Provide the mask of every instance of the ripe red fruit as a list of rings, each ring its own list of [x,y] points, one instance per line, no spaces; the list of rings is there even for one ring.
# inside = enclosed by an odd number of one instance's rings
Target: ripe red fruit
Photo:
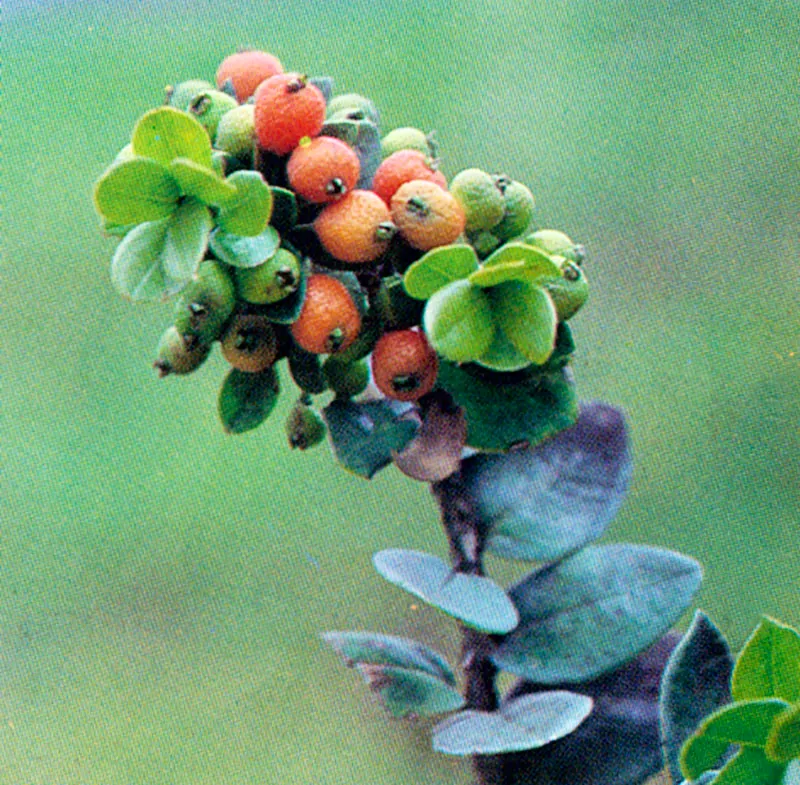
[[[227,80],[231,80],[237,101],[242,104],[251,97],[261,82],[272,76],[283,72],[282,64],[275,56],[266,52],[254,50],[245,50],[230,55],[224,59],[218,68],[216,75],[216,85],[221,90]]]
[[[377,169],[373,178],[371,189],[383,199],[388,206],[394,194],[401,185],[412,180],[424,180],[436,183],[443,189],[447,189],[447,182],[443,174],[434,167],[430,158],[417,150],[409,149],[403,149],[392,154],[383,161]]]
[[[423,332],[417,328],[387,332],[376,343],[371,356],[371,364],[374,383],[386,397],[405,402],[415,401],[432,390],[438,374],[438,358]]]
[[[355,188],[360,174],[360,164],[358,156],[352,148],[344,142],[336,138],[327,136],[319,136],[314,139],[303,139],[292,153],[287,164],[287,175],[291,188],[298,194],[310,202],[318,204],[334,202]]]
[[[281,156],[290,154],[304,136],[315,137],[321,130],[325,120],[326,104],[322,92],[303,75],[296,73],[275,74],[261,83],[256,90],[254,96],[255,105],[254,116],[256,138],[261,148]]]

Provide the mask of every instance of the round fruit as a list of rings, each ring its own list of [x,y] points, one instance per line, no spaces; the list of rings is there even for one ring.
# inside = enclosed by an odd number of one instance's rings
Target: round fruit
[[[356,264],[366,263],[374,260],[386,251],[394,230],[389,210],[383,200],[371,191],[357,189],[351,191],[339,200],[326,206],[320,213],[314,222],[314,228],[321,243],[327,252],[340,261]]]
[[[219,122],[214,143],[216,148],[237,157],[242,157],[252,154],[254,145],[254,106],[250,104],[243,104],[232,109],[223,115]]]
[[[358,156],[352,148],[344,142],[336,138],[327,136],[320,136],[313,139],[308,138],[301,141],[291,154],[287,164],[287,175],[290,186],[298,194],[309,202],[320,204],[336,201],[356,187],[360,173],[360,164]]]
[[[297,290],[301,277],[300,262],[296,255],[283,248],[279,248],[272,257],[256,267],[235,269],[235,278],[237,293],[241,299],[254,304],[265,304],[279,301]]]
[[[340,398],[351,398],[360,394],[365,390],[369,382],[369,366],[364,358],[345,362],[336,355],[332,355],[325,360],[322,367],[328,387]]]
[[[546,229],[541,229],[527,235],[525,239],[526,243],[536,246],[552,254],[558,254],[563,255],[568,251],[574,247],[573,241],[564,233],[558,230]]]
[[[423,180],[413,180],[399,187],[391,201],[391,213],[392,219],[402,237],[414,248],[425,251],[455,242],[463,232],[465,227],[465,214],[460,204],[451,194],[434,183]]]
[[[352,120],[357,121],[366,119],[378,125],[379,121],[379,115],[374,103],[369,99],[354,92],[333,97],[327,106],[326,115],[329,120]]]
[[[282,64],[275,56],[266,52],[255,50],[245,50],[234,53],[225,58],[217,69],[216,80],[217,87],[221,90],[229,79],[237,99],[241,104],[251,97],[261,82],[272,76],[283,72]]]
[[[176,306],[174,325],[181,335],[195,337],[203,343],[209,344],[218,338],[235,305],[235,290],[232,278],[221,263],[211,260],[201,262],[194,276],[181,293]]]
[[[398,151],[407,149],[416,150],[427,156],[431,156],[430,141],[429,136],[419,129],[411,127],[403,127],[394,129],[385,135],[381,141],[381,148],[382,158],[386,159],[392,154]]]
[[[423,332],[417,328],[386,332],[378,341],[371,355],[371,363],[373,378],[376,386],[386,397],[402,401],[415,401],[432,390],[438,373],[438,358]]]
[[[523,184],[506,177],[502,176],[494,178],[503,195],[504,205],[504,214],[502,220],[491,230],[499,239],[504,242],[521,235],[529,228],[532,219],[535,205],[534,198],[530,190]]]
[[[202,364],[208,356],[210,351],[210,345],[192,337],[187,341],[174,325],[168,328],[162,335],[157,350],[157,356],[153,365],[159,371],[159,376],[163,377],[171,373],[178,374],[186,374],[192,372]]]
[[[291,333],[296,343],[303,349],[314,354],[332,354],[346,349],[355,339],[360,331],[361,321],[355,302],[346,287],[337,279],[325,274],[316,273],[309,276],[306,289],[306,295],[298,318],[291,326]]]
[[[504,198],[502,192],[491,175],[477,168],[471,168],[459,172],[450,182],[449,190],[462,206],[465,214],[465,227],[467,232],[475,232],[489,230],[500,222],[504,214]]]
[[[390,204],[393,195],[401,185],[412,180],[427,180],[435,183],[443,189],[447,188],[447,182],[442,173],[435,168],[430,158],[420,151],[405,149],[394,153],[385,159],[378,167],[373,178],[371,189],[383,199],[386,204]]]
[[[182,82],[175,86],[168,86],[165,91],[165,103],[183,111],[188,111],[189,105],[193,98],[199,93],[214,89],[214,85],[205,80],[194,79]]]
[[[325,438],[326,426],[320,415],[307,403],[301,399],[292,409],[286,422],[286,433],[289,444],[292,449],[306,450],[318,444]]]
[[[197,94],[189,101],[188,113],[195,117],[205,128],[212,140],[215,138],[220,121],[225,114],[238,106],[237,101],[226,93],[216,90],[208,90]]]
[[[264,316],[256,314],[236,314],[222,339],[222,353],[231,366],[241,371],[255,373],[262,371],[274,364],[278,354],[278,343],[275,331],[272,325]]]
[[[274,75],[261,83],[255,91],[255,129],[258,142],[261,147],[280,156],[288,155],[304,136],[313,137],[319,135],[325,120],[325,99],[321,91],[304,76],[297,73],[285,73]]]

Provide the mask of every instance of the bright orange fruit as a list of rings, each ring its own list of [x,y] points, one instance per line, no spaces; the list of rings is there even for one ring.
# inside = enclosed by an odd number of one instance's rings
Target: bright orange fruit
[[[399,187],[391,201],[391,213],[392,219],[402,237],[415,249],[426,251],[439,246],[454,243],[464,231],[466,218],[463,207],[451,194],[434,183],[423,180],[413,180]]]
[[[353,299],[346,287],[337,279],[323,273],[314,273],[308,277],[305,298],[298,318],[291,326],[291,333],[296,343],[306,351],[316,354],[334,354],[348,348],[358,335],[361,325],[360,315]]]
[[[221,89],[227,80],[231,80],[237,100],[242,104],[251,97],[261,82],[272,76],[283,72],[283,68],[278,58],[269,53],[256,50],[243,50],[230,55],[224,59],[218,68],[216,75],[217,88]]]
[[[417,328],[387,332],[379,339],[371,354],[371,365],[374,384],[386,397],[402,401],[415,401],[432,390],[438,374],[438,358],[423,332]]]
[[[383,199],[388,206],[394,194],[401,185],[412,180],[427,180],[435,183],[443,189],[447,189],[447,182],[443,174],[433,166],[431,159],[420,151],[411,149],[404,149],[396,152],[387,157],[378,167],[373,178],[371,189]]]
[[[371,191],[356,188],[337,201],[327,205],[314,220],[314,228],[324,249],[338,260],[354,264],[361,264],[376,260],[386,249],[394,231],[389,210],[381,198]]]
[[[303,139],[293,151],[287,163],[287,175],[290,186],[298,194],[310,202],[320,204],[336,201],[355,188],[360,174],[360,161],[354,150],[344,142],[336,138],[327,136],[319,136],[313,139]]]
[[[277,74],[261,82],[254,94],[255,107],[254,114],[255,132],[259,145],[266,150],[282,156],[287,155],[295,148],[303,137],[316,137],[321,130],[325,120],[326,104],[322,92],[302,75],[294,72]]]

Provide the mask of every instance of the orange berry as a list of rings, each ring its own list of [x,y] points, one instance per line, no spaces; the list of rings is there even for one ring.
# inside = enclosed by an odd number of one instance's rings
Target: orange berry
[[[313,137],[319,135],[325,120],[326,104],[322,92],[303,75],[296,73],[283,73],[272,76],[260,83],[254,94],[255,107],[254,114],[255,133],[259,144],[262,148],[281,156],[289,154],[305,136]]]
[[[354,150],[344,142],[336,138],[327,136],[319,136],[314,139],[302,139],[291,155],[287,164],[287,175],[290,186],[298,194],[310,202],[319,204],[336,201],[356,187],[360,173],[360,161]]]
[[[433,167],[431,159],[420,151],[411,149],[404,149],[396,152],[387,157],[378,167],[373,178],[371,189],[376,193],[389,205],[394,194],[401,185],[412,180],[427,180],[435,183],[443,189],[447,189],[447,181],[441,172]]]
[[[231,80],[237,101],[242,104],[251,97],[261,82],[272,76],[283,72],[282,64],[275,56],[266,52],[254,50],[247,50],[237,52],[225,58],[218,68],[216,75],[216,85],[221,90],[227,80]]]
[[[438,358],[423,332],[417,328],[387,332],[379,339],[373,350],[371,357],[371,364],[374,383],[386,397],[402,401],[415,401],[432,390],[438,373]]]
[[[455,242],[464,231],[466,218],[463,207],[451,194],[434,183],[422,180],[414,180],[402,185],[391,199],[391,211],[392,219],[402,237],[414,248],[425,251]]]
[[[305,298],[298,318],[291,326],[291,333],[296,343],[306,351],[316,354],[335,354],[348,348],[358,335],[361,325],[360,315],[353,299],[346,287],[337,279],[323,273],[314,273],[308,277]]]
[[[354,264],[367,263],[379,257],[386,249],[394,231],[389,210],[383,200],[371,191],[357,189],[351,191],[339,200],[326,206],[319,214],[314,222],[314,228],[324,249],[338,260]]]

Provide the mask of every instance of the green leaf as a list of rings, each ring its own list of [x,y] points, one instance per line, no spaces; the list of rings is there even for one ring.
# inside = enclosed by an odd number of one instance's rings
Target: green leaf
[[[211,234],[209,241],[210,248],[218,259],[234,267],[245,268],[257,267],[272,257],[280,246],[280,235],[272,226],[268,226],[263,232],[255,236],[243,236],[229,233],[219,228],[215,229]]]
[[[504,373],[508,373],[522,370],[531,366],[532,362],[516,349],[504,331],[496,329],[490,346],[475,362],[481,366],[490,370]]]
[[[800,703],[796,703],[781,714],[776,720],[768,736],[765,752],[769,760],[785,763],[800,758]]]
[[[180,290],[196,269],[204,255],[211,222],[207,209],[197,202],[189,201],[184,203],[168,218],[158,221],[142,223],[127,234],[117,248],[112,260],[111,277],[113,284],[122,295],[134,301],[153,301],[165,299]]]
[[[440,559],[427,553],[398,549],[388,549],[375,554],[373,560],[374,567],[385,579],[460,621],[467,626],[483,632],[502,634],[514,629],[518,621],[517,612],[503,589],[488,578],[455,573]]]
[[[360,165],[360,171],[357,188],[365,189],[370,187],[375,173],[382,160],[381,140],[377,125],[368,118],[357,122],[357,135],[353,147],[359,159]]]
[[[437,751],[453,755],[493,755],[535,749],[567,735],[576,729],[591,712],[592,700],[586,696],[564,691],[552,691],[526,695],[503,704],[497,712],[466,710],[444,720],[433,728],[433,747]]]
[[[355,146],[359,130],[357,121],[345,119],[329,120],[325,122],[321,130],[321,135],[333,137],[343,141],[351,147]]]
[[[474,501],[488,549],[501,557],[543,562],[557,560],[600,537],[622,504],[631,472],[631,459],[626,427],[621,412],[606,404],[592,403],[583,406],[575,424],[536,446],[503,454],[479,454],[462,461],[462,478]]]
[[[526,277],[527,266],[524,261],[514,260],[489,267],[483,266],[469,275],[468,280],[475,285],[484,288],[492,287],[505,282],[519,280],[524,280]]]
[[[743,748],[708,782],[712,782],[716,785],[790,785],[784,778],[786,767],[769,761],[760,749]],[[701,778],[694,785],[707,781]]]
[[[402,450],[416,435],[418,428],[417,422],[404,416],[411,410],[410,406],[387,400],[358,403],[347,400],[334,399],[323,411],[336,459],[348,470],[362,477],[371,478],[377,471],[391,463],[393,452]]]
[[[774,697],[793,703],[800,701],[800,636],[797,631],[765,616],[745,645],[737,659],[732,682],[732,694],[735,701]]]
[[[681,770],[688,779],[695,779],[706,770],[715,766],[730,744],[734,744],[749,748],[756,748],[763,754],[773,722],[787,707],[786,702],[775,698],[738,702],[724,707],[706,718],[682,749],[680,759]]]
[[[496,324],[505,334],[517,350],[536,365],[542,365],[552,354],[555,344],[558,317],[554,303],[545,290],[538,286],[521,281],[509,281],[490,289],[489,295]]]
[[[467,420],[467,446],[490,451],[504,451],[523,444],[535,445],[574,423],[578,410],[573,384],[563,369],[545,372],[533,367],[513,373],[498,373],[473,365],[461,366],[442,359],[436,384],[451,394],[457,404],[464,408]]]
[[[185,195],[193,197],[207,205],[219,205],[224,203],[235,196],[237,192],[235,187],[221,177],[211,168],[205,167],[187,158],[175,158],[169,165],[169,171],[178,182],[182,191]]]
[[[427,300],[436,292],[451,283],[465,278],[479,268],[478,260],[473,248],[468,245],[456,244],[436,248],[428,252],[412,264],[406,271],[403,279],[406,291],[412,298]]]
[[[164,106],[149,111],[140,118],[134,129],[132,143],[135,154],[153,159],[167,167],[175,158],[187,158],[202,166],[210,168],[212,164],[212,149],[208,134],[203,126],[195,119],[188,114],[172,107]]]
[[[369,632],[327,632],[322,635],[323,640],[338,652],[348,666],[360,664],[390,665],[424,672],[452,686],[456,686],[456,678],[449,664],[438,652],[414,640]]]
[[[679,759],[682,746],[694,732],[703,719],[730,701],[730,680],[733,667],[733,657],[722,633],[703,612],[697,610],[691,625],[670,657],[662,677],[659,704],[661,731],[665,759],[670,770],[672,782],[678,783],[682,780]]]
[[[255,428],[263,422],[274,409],[279,393],[279,382],[275,369],[271,367],[259,373],[250,373],[232,369],[225,378],[219,396],[219,414],[226,433],[242,433]]]
[[[489,299],[485,291],[470,284],[468,280],[462,279],[453,282],[438,290],[427,302],[423,315],[424,330],[436,352],[447,359],[457,363],[473,361],[486,352],[490,345],[496,329]]]
[[[94,187],[94,203],[97,211],[108,223],[119,225],[137,224],[148,221],[153,221],[168,217],[176,208],[180,195],[180,190],[177,182],[165,167],[150,159],[137,157],[112,165],[101,177]]]
[[[241,170],[230,175],[226,181],[237,189],[236,195],[221,207],[218,217],[218,224],[225,232],[245,236],[256,236],[264,232],[269,223],[272,211],[272,191],[257,171]]]
[[[486,268],[522,261],[527,269],[527,280],[532,282],[543,278],[558,277],[562,274],[560,269],[547,252],[543,250],[521,242],[508,242],[499,248],[486,259],[482,265]]]
[[[378,694],[387,711],[394,717],[425,716],[455,711],[464,705],[465,699],[456,689],[426,672],[387,665],[357,664],[356,667],[372,690]]]
[[[636,545],[588,546],[567,559],[538,569],[511,588],[509,594],[520,615],[520,625],[500,643],[492,658],[500,668],[541,684],[577,683],[593,679],[622,665],[663,635],[678,619],[687,607],[701,580],[701,566],[692,559],[671,551]]]

